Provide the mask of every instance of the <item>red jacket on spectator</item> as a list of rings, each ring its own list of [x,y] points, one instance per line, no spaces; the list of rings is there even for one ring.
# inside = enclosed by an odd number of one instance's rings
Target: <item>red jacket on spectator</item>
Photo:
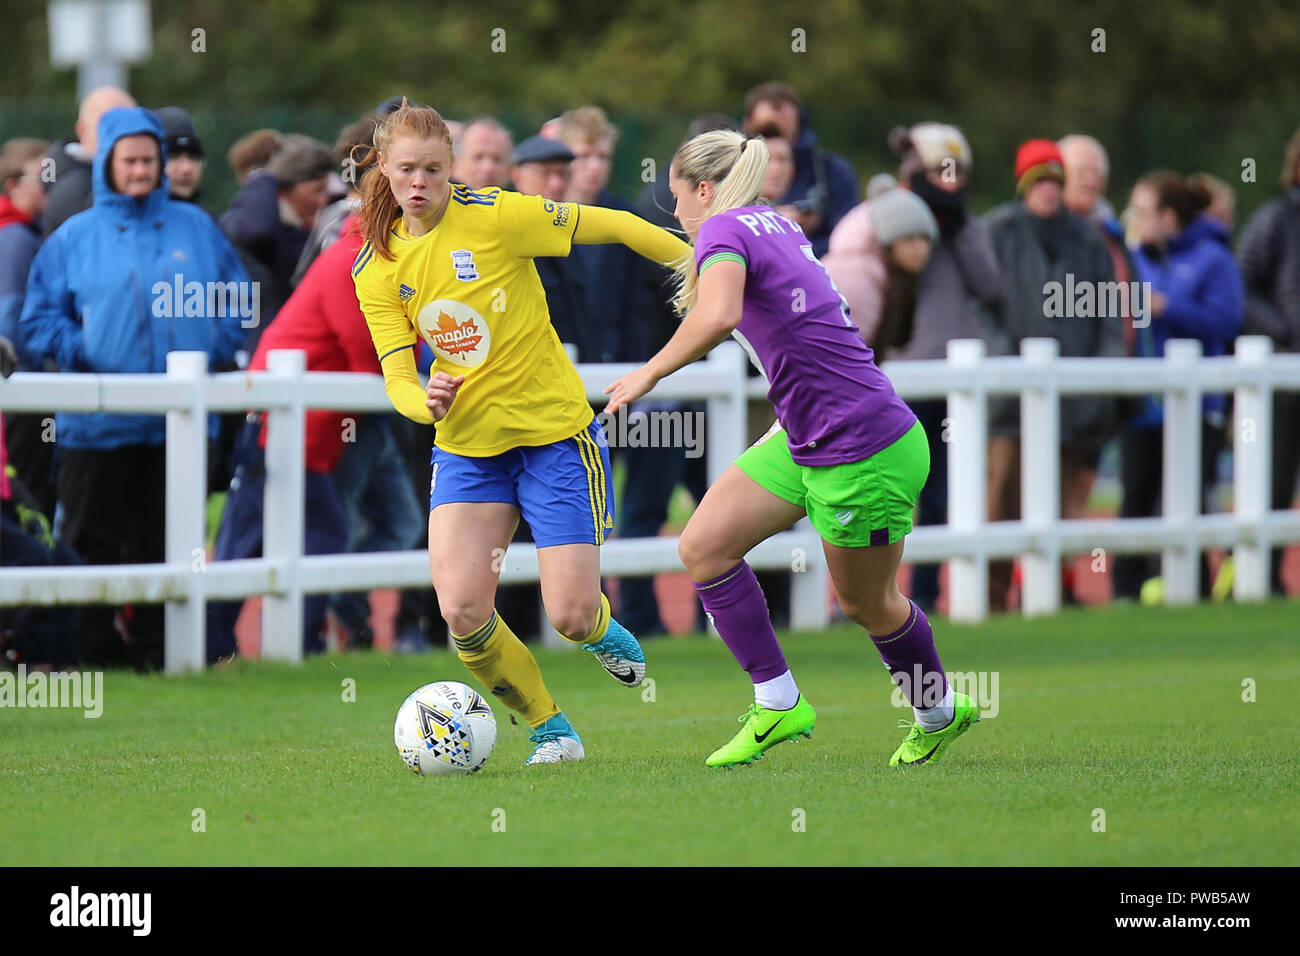
[[[292,295],[261,336],[248,370],[265,370],[267,353],[273,349],[300,349],[306,352],[306,370],[381,373],[379,361],[363,314],[357,300],[350,270],[362,243],[356,215],[345,220],[339,240],[318,256]],[[310,409],[305,416],[305,462],[308,471],[331,472],[337,463],[343,450],[343,421],[347,413]],[[266,426],[258,439],[261,447],[266,448]]]

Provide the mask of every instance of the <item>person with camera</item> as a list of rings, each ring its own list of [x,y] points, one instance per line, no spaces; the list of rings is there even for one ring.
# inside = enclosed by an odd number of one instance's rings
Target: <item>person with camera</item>
[[[743,127],[746,135],[752,136],[766,127],[775,126],[792,146],[794,153],[795,173],[793,182],[785,196],[775,203],[778,212],[797,223],[812,243],[814,253],[819,259],[827,252],[831,232],[843,217],[857,204],[859,199],[856,173],[850,163],[842,156],[823,150],[808,123],[807,114],[797,93],[787,83],[769,82],[752,88],[745,97]]]

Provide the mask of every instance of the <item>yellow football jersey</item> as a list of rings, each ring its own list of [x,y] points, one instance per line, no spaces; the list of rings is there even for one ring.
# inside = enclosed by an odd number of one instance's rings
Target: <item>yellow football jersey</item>
[[[424,339],[435,353],[434,371],[466,376],[448,412],[438,424],[435,444],[448,452],[475,457],[494,456],[515,447],[543,445],[573,437],[594,417],[581,381],[550,322],[545,294],[532,259],[538,256],[567,256],[580,212],[577,204],[551,201],[492,188],[476,191],[453,183],[446,211],[438,225],[424,236],[412,237],[399,216],[387,239],[394,261],[377,256],[370,242],[362,247],[353,266],[354,286],[380,359]]]

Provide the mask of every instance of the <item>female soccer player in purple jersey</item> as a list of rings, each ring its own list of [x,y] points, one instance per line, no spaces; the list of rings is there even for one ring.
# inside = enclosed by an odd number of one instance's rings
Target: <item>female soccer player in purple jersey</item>
[[[705,761],[714,768],[750,763],[775,744],[812,733],[817,716],[796,685],[772,626],[764,596],[744,556],[759,543],[806,515],[820,535],[841,608],[867,631],[893,677],[909,698],[917,720],[889,763],[914,764],[941,759],[950,743],[980,718],[972,701],[948,687],[925,614],[897,590],[896,575],[916,500],[930,469],[924,429],[875,364],[842,298],[798,225],[761,203],[759,196],[767,161],[765,142],[730,131],[701,134],[679,147],[669,171],[677,218],[695,245],[696,273],[686,276],[676,304],[685,317],[672,339],[644,366],[607,387],[609,413],[647,393],[662,378],[706,353],[734,334],[766,377],[779,422],[713,484],[682,533],[678,551],[717,630],[755,684],[755,702],[741,718],[741,731]]]

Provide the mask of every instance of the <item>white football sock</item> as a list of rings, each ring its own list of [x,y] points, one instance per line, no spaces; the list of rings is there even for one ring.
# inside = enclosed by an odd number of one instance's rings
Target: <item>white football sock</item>
[[[766,681],[755,683],[755,701],[762,707],[777,710],[788,710],[794,707],[798,701],[799,691],[791,672],[787,670],[784,674]]]
[[[940,704],[931,708],[913,708],[916,721],[927,732],[932,732],[943,729],[951,723],[955,715],[953,688],[949,685]]]

